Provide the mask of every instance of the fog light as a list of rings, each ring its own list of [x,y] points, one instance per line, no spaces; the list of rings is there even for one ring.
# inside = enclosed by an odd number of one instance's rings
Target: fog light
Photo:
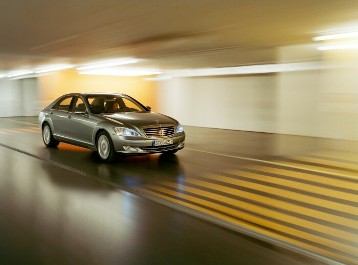
[[[178,148],[180,148],[184,147],[184,141],[182,142],[178,145]]]
[[[143,150],[141,148],[128,146],[123,146],[123,148],[125,151],[134,152],[143,152]]]

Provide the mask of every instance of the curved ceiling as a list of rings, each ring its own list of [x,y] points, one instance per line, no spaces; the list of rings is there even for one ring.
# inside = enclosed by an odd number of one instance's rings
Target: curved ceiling
[[[0,70],[7,70],[23,66],[33,66],[52,63],[82,63],[90,60],[117,57],[133,57],[147,59],[145,64],[166,69],[232,66],[259,63],[275,62],[275,48],[279,46],[312,42],[312,37],[318,33],[336,28],[354,27],[358,17],[358,0],[301,0],[297,1],[267,0],[165,0],[64,0],[58,1],[40,0],[16,1],[0,1]]]

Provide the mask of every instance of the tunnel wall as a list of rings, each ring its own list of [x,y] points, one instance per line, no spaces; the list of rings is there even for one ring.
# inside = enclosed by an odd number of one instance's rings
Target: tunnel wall
[[[276,97],[275,76],[271,75],[260,75],[256,76],[224,77],[176,78],[160,82],[158,89],[158,111],[177,118],[181,122],[186,125],[217,128],[252,131],[256,131],[275,132],[275,103]]]
[[[39,77],[39,85],[40,95],[39,100],[41,107],[47,106],[49,104],[55,99],[60,96],[67,93],[82,92],[110,92],[127,94],[135,98],[144,104],[156,108],[157,103],[156,100],[156,90],[154,82],[147,81],[141,77],[127,77],[105,76],[83,75],[78,74],[75,70],[68,70],[55,73],[53,73]]]
[[[119,92],[128,94],[136,98],[146,105],[150,105],[154,111],[175,117],[184,125],[215,128],[309,136],[349,140],[358,140],[358,65],[358,52],[346,51],[318,53],[314,48],[306,45],[280,48],[277,52],[278,62],[311,61],[318,61],[325,67],[313,70],[256,75],[247,75],[212,77],[204,77],[176,78],[158,81],[149,81],[142,77],[118,77],[79,75],[75,70],[68,70],[49,74],[35,78],[16,80],[0,79],[0,117],[37,115],[40,109],[45,106],[64,93],[77,92]]]
[[[39,109],[38,104],[38,100],[39,94],[38,87],[37,78],[29,78],[25,79],[15,80],[4,79],[0,79],[0,117],[23,116],[31,116],[38,115]]]

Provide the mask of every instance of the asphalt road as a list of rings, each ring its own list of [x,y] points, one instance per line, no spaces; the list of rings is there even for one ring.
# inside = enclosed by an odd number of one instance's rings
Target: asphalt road
[[[242,182],[238,188],[237,182],[219,186],[230,178],[239,181],[248,177],[244,174],[235,175],[237,171],[245,169],[250,174],[260,166],[269,166],[283,170],[285,164],[296,162],[288,159],[277,162],[278,148],[273,142],[274,137],[250,134],[241,142],[235,138],[232,145],[217,138],[217,130],[209,132],[188,127],[189,135],[195,133],[195,137],[188,137],[187,147],[174,156],[150,155],[135,157],[120,157],[112,164],[102,164],[91,151],[65,144],[53,149],[44,148],[39,128],[34,125],[36,120],[32,118],[0,119],[0,254],[0,265],[21,264],[228,264],[337,264],[341,263],[356,264],[356,254],[348,252],[358,246],[352,238],[343,238],[344,233],[355,232],[356,211],[356,204],[348,200],[343,202],[339,195],[330,202],[333,208],[323,209],[316,205],[311,206],[306,202],[296,202],[290,194],[280,197],[271,190],[260,190],[260,180],[250,180],[249,186]],[[310,175],[334,178],[342,192],[355,196],[356,179],[348,177],[356,174],[353,168],[344,169],[327,165],[319,169],[310,167]],[[254,197],[265,196],[264,192],[272,192],[267,198],[291,205],[296,212],[256,202]],[[333,216],[337,219],[335,223],[299,213],[300,208]],[[296,192],[285,179],[283,183],[270,184],[272,189],[282,188],[282,192]],[[304,148],[300,143],[296,150],[301,152],[312,151],[312,144],[307,143]],[[306,169],[296,165],[289,165],[297,172],[304,174]],[[303,228],[295,222],[310,222],[312,226]],[[313,198],[317,200],[330,200],[320,194]],[[207,138],[200,142],[197,138],[200,132]],[[334,173],[320,172],[328,169],[342,170]],[[303,233],[314,234],[312,238],[302,238]],[[334,204],[343,204],[346,208],[336,209]],[[322,189],[329,189],[322,184],[317,185]],[[308,185],[306,180],[298,185]],[[304,192],[302,196],[314,196]],[[265,212],[265,206],[273,213]],[[236,188],[240,193],[230,192]],[[331,234],[337,230],[339,236]],[[281,215],[289,220],[280,219]],[[286,150],[292,152],[292,147]]]

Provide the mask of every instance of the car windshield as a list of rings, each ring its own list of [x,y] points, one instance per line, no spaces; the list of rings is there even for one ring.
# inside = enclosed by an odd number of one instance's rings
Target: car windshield
[[[97,114],[107,114],[123,112],[146,112],[147,110],[143,105],[131,98],[123,96],[109,95],[90,95],[86,97],[89,104],[92,113]]]

